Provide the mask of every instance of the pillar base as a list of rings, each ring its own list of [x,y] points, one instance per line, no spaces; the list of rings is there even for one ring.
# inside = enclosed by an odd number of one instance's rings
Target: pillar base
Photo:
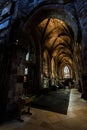
[[[82,98],[86,100],[87,100],[87,93],[83,93],[81,97]]]
[[[87,100],[87,73],[83,73],[85,74],[82,74],[82,80],[83,84],[82,89],[82,98],[86,100]]]

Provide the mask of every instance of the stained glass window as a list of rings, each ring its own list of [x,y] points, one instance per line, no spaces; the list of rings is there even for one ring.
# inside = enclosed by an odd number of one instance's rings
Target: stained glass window
[[[26,61],[30,60],[29,59],[29,51],[26,55]]]
[[[66,67],[65,65],[64,70],[64,78],[70,78],[70,71],[67,65]]]
[[[29,74],[28,73],[28,68],[25,68],[25,75]]]
[[[2,11],[1,16],[6,15],[4,14],[9,13],[12,5],[12,3],[8,4]]]

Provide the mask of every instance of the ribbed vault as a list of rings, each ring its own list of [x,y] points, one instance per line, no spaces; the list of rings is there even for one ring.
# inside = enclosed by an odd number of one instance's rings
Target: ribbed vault
[[[22,42],[26,44],[23,45],[27,46],[30,44],[34,45],[36,58],[36,63],[40,72],[38,77],[41,77],[42,79],[42,76],[48,79],[47,83],[50,79],[56,80],[54,79],[62,79],[63,77],[62,71],[65,66],[68,66],[69,70],[70,68],[71,75],[70,73],[70,78],[75,78],[76,64],[76,57],[77,53],[75,52],[75,48],[77,43],[78,29],[77,23],[75,17],[64,9],[64,8],[54,4],[55,5],[49,5],[49,7],[44,5],[33,13],[32,13],[30,18],[27,18],[27,19],[23,27],[23,38]]]
[[[49,18],[44,20],[38,25],[38,28],[40,34],[41,34],[43,41],[42,39],[42,44],[41,42],[43,53],[46,50],[48,50],[48,52],[50,56],[50,58],[54,58],[57,62],[58,69],[59,67],[59,66],[67,64],[67,65],[72,66],[73,58],[73,52],[74,40],[72,35],[68,27],[65,22],[55,18]]]

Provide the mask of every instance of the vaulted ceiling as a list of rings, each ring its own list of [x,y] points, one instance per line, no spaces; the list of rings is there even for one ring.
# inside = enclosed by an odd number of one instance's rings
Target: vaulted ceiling
[[[59,65],[62,64],[69,64],[71,67],[73,58],[73,52],[74,40],[72,34],[69,29],[65,22],[55,18],[47,18],[41,22],[38,26],[38,29],[41,35],[42,39],[42,47],[43,51],[46,51],[47,50],[50,56],[57,60],[57,61]]]
[[[34,20],[33,21],[32,23],[30,20],[30,25],[29,27],[32,26],[31,28],[33,28],[33,24],[36,22],[35,27],[38,31],[40,35],[38,35],[38,40],[40,43],[43,51],[45,52],[45,49],[47,53],[48,52],[51,57],[54,57],[58,63],[59,65],[66,64],[72,65],[73,58],[74,42],[74,37],[76,41],[77,39],[77,35],[79,36],[77,32],[78,32],[77,26],[78,24],[78,20],[77,22],[75,18],[76,16],[78,16],[74,14],[76,10],[75,9],[74,2],[72,3],[72,1],[73,0],[60,0],[56,1],[52,0],[49,1],[39,0],[38,5],[40,2],[44,2],[44,4],[41,5],[44,5],[47,1],[47,4],[52,2],[52,3],[49,7],[50,8],[44,6],[41,10],[41,8],[36,11],[36,15]],[[19,12],[20,12],[20,8],[22,11],[22,7],[26,13],[27,11],[28,13],[26,6],[27,8],[27,2],[30,3],[26,0],[24,1],[22,0],[20,1],[21,5],[22,6],[17,5],[20,7]],[[12,1],[12,2],[15,1],[15,2],[18,0],[1,0],[0,3],[0,8],[4,7],[5,4]],[[61,5],[59,9],[59,5],[55,4],[55,7],[53,3],[54,3],[57,3],[61,3],[62,7]],[[36,4],[34,0],[33,0],[30,2]],[[17,13],[21,15],[23,13],[21,10],[21,13]],[[15,32],[17,31],[14,31],[15,37],[17,35]],[[17,23],[16,29],[18,29],[18,28],[18,24]],[[71,14],[68,10],[69,8],[71,12],[72,12]],[[68,5],[68,3],[69,3],[71,3],[73,4]],[[51,18],[54,16],[55,13],[55,18]],[[59,18],[63,20],[61,20],[57,19]],[[39,19],[41,20],[39,22],[38,18]],[[31,34],[33,38],[34,39],[33,35]],[[79,40],[81,38],[79,37],[78,37]],[[44,17],[42,18],[40,19],[40,17]],[[35,30],[32,32],[35,34],[34,32]],[[20,35],[19,31],[19,29],[18,32]],[[31,32],[32,30],[32,29],[30,30]],[[52,4],[53,4],[53,8],[52,5]],[[39,11],[39,16],[38,14]],[[18,36],[20,37],[19,34]],[[30,9],[29,7],[28,9]],[[47,10],[48,8],[48,12]],[[46,14],[46,18],[45,16]],[[60,16],[61,14],[61,18]],[[37,24],[38,22],[38,26]],[[26,27],[28,28],[28,26]],[[13,32],[12,35],[13,36]],[[13,39],[13,37],[11,38]],[[67,9],[67,12],[66,10]],[[9,13],[8,14],[9,16]],[[74,16],[75,15],[75,17]]]

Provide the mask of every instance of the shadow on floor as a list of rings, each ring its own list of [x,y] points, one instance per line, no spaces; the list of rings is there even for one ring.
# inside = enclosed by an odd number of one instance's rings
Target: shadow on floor
[[[38,96],[36,96],[32,102],[31,106],[35,108],[46,110],[55,112],[63,114],[65,114],[66,116],[69,102],[70,90],[71,89],[58,89],[60,90],[52,91],[51,91],[46,94],[42,94]]]

